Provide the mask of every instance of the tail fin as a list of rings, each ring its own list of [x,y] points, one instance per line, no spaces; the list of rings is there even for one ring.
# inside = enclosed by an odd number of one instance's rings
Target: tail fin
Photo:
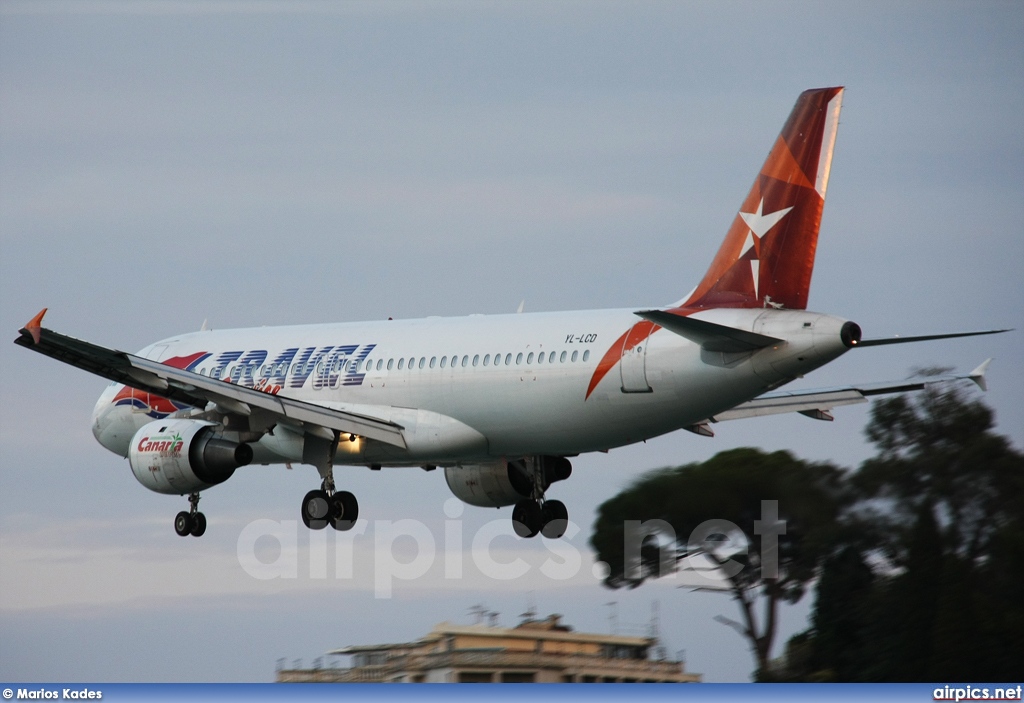
[[[680,306],[691,308],[734,307],[742,308],[775,307],[806,309],[808,294],[844,88],[833,87],[805,91],[801,94],[704,278]]]

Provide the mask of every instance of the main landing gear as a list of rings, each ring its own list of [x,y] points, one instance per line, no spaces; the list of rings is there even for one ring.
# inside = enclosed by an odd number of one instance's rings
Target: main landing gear
[[[518,486],[520,493],[531,497],[515,504],[512,515],[513,527],[516,534],[523,538],[532,538],[539,533],[550,539],[559,539],[565,534],[568,524],[568,514],[566,506],[559,500],[545,500],[545,490],[554,482],[564,480],[571,475],[571,464],[565,457],[555,457],[541,456],[527,458],[515,465],[519,470],[520,480],[526,479],[529,484]]]
[[[567,528],[568,522],[568,515],[566,506],[559,500],[522,500],[515,505],[512,513],[513,529],[518,536],[525,538],[535,537],[538,533],[549,539],[557,539],[563,536]]]
[[[196,492],[189,495],[190,510],[179,512],[175,518],[174,525],[176,533],[180,536],[186,536],[191,535],[197,537],[201,536],[206,532],[207,522],[204,514],[198,511],[198,504],[200,497],[200,493]]]
[[[335,530],[344,531],[351,530],[358,518],[358,503],[354,495],[347,491],[335,491],[333,485],[333,481],[329,482],[325,479],[320,489],[308,492],[303,499],[301,507],[301,518],[307,528],[319,530],[325,528],[329,523]]]

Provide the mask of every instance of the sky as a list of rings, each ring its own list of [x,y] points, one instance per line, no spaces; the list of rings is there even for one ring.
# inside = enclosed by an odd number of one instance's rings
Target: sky
[[[856,350],[792,385],[810,387],[905,378],[915,368],[946,365],[965,372],[993,356],[986,402],[996,411],[997,430],[1024,446],[1024,318],[1024,4],[1013,2],[819,4],[815,2],[419,2],[7,0],[0,6],[0,326],[10,337],[45,305],[50,329],[129,352],[204,323],[216,328],[510,312],[663,305],[682,298],[705,271],[799,92],[811,87],[847,86],[808,308],[856,320],[868,338],[1015,327],[995,336]],[[311,467],[251,467],[203,495],[210,526],[202,540],[177,538],[171,522],[186,500],[147,492],[90,434],[89,415],[105,381],[7,343],[0,353],[0,679],[54,681],[270,681],[278,659],[305,663],[344,645],[414,640],[442,620],[467,623],[479,603],[510,627],[530,608],[587,631],[645,632],[656,606],[665,647],[708,681],[748,681],[754,664],[744,641],[714,616],[738,617],[730,598],[666,578],[627,592],[601,587],[587,542],[597,506],[649,469],[704,460],[725,449],[751,445],[854,468],[874,452],[863,436],[868,406],[838,408],[834,424],[787,416],[718,424],[713,440],[683,432],[574,461],[574,476],[548,493],[568,504],[572,525],[562,545],[501,535],[509,513],[459,506],[438,471],[344,469],[338,476],[361,500],[360,534],[310,533],[296,526],[300,497],[318,482]],[[812,597],[784,610],[777,646],[806,626]],[[473,546],[491,544],[487,562]]]

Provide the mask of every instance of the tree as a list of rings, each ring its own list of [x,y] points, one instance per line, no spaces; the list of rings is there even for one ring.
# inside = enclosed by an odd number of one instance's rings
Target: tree
[[[992,411],[961,386],[929,386],[922,393],[876,402],[866,433],[879,452],[849,478],[857,496],[852,511],[844,517],[845,569],[828,560],[819,583],[811,629],[792,642],[799,658],[785,675],[790,679],[856,681],[1011,680],[1019,675],[1019,662],[1024,660],[1024,608],[1020,585],[1024,579],[1024,456],[995,431]],[[866,582],[857,561],[870,568],[872,578]],[[865,638],[872,646],[858,647]]]
[[[600,559],[609,565],[610,572],[604,583],[612,588],[639,586],[645,579],[664,575],[686,558],[701,556],[719,568],[740,610],[742,622],[727,621],[748,640],[760,672],[766,672],[775,635],[779,604],[799,601],[835,537],[839,513],[846,500],[841,471],[833,465],[803,462],[785,451],[766,453],[751,448],[723,452],[705,462],[651,472],[600,506],[591,541]]]

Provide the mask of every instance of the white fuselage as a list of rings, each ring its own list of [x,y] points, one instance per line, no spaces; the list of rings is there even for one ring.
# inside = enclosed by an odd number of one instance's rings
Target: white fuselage
[[[717,309],[698,313],[692,317],[782,339],[786,342],[750,353],[714,352],[661,327],[623,354],[621,337],[640,321],[632,309],[623,309],[308,325],[195,332],[165,339],[142,350],[138,355],[173,364],[185,357],[189,371],[309,402],[393,422],[404,427],[407,449],[371,441],[340,442],[336,464],[443,465],[529,455],[568,456],[625,445],[694,425],[825,364],[846,351],[838,335],[844,320],[812,312],[764,309]],[[98,399],[92,430],[102,445],[124,456],[136,429],[165,415],[188,416],[203,409],[157,407],[156,403],[124,402],[124,387],[115,383]],[[300,437],[284,428],[265,435],[254,445],[257,463],[301,461]]]

